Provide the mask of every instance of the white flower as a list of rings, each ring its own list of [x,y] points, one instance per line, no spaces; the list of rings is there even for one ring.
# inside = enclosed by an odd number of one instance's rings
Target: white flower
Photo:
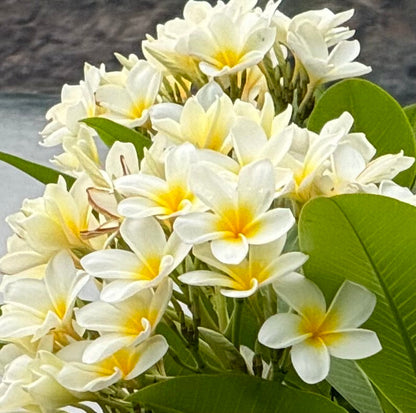
[[[60,178],[57,184],[48,184],[42,197],[36,199],[24,201],[21,211],[8,217],[7,222],[22,241],[10,243],[13,249],[0,260],[0,266],[2,271],[8,274],[15,274],[46,263],[53,255],[62,250],[70,250],[89,251],[100,248],[104,241],[103,237],[90,240],[85,240],[82,236],[82,232],[97,226],[95,218],[91,213],[86,190],[89,183],[88,179],[84,176],[76,180],[76,181],[68,192],[64,179]]]
[[[395,177],[398,173],[409,168],[415,161],[413,157],[404,156],[402,151],[397,154],[388,154],[369,161],[355,148],[347,144],[340,144],[331,156],[329,169],[325,170],[321,179],[316,183],[323,195],[329,196],[343,193],[362,192],[374,192],[374,185],[386,180],[390,180]]]
[[[320,177],[327,166],[330,157],[337,148],[340,141],[346,137],[353,123],[353,118],[348,112],[344,112],[339,118],[327,122],[322,129],[319,135],[306,129],[300,128],[294,124],[289,127],[293,129],[292,145],[280,164],[281,167],[287,168],[293,171],[294,177],[293,186],[287,196],[302,203],[320,194],[315,185],[316,179]]]
[[[166,155],[164,173],[164,179],[144,173],[125,176],[118,179],[115,183],[116,188],[118,192],[127,197],[119,203],[118,209],[119,215],[134,218],[141,218],[151,216],[157,216],[158,219],[164,220],[188,213],[192,211],[200,211],[206,209],[204,205],[199,201],[190,188],[190,180],[191,166],[197,161],[195,148],[190,144],[184,144],[178,147],[173,147]]]
[[[360,51],[360,46],[358,40],[350,41],[341,41],[329,52],[327,44],[324,37],[317,27],[307,21],[300,23],[295,32],[288,32],[287,42],[289,47],[300,62],[308,74],[310,83],[309,88],[311,89],[320,84],[349,77],[361,76],[370,72],[372,67],[353,61],[358,55]]]
[[[390,180],[383,180],[380,184],[378,188],[374,186],[368,186],[365,192],[382,195],[393,198],[412,205],[416,206],[416,195],[411,192],[411,190],[406,187],[403,187]]]
[[[153,127],[162,135],[175,144],[180,144],[184,142],[189,142],[198,148],[211,149],[226,154],[231,150],[231,142],[228,136],[231,127],[234,123],[235,119],[232,100],[226,95],[218,84],[214,82],[210,82],[199,90],[197,94],[187,100],[183,106],[171,103],[164,103],[156,105],[151,109],[150,114]]]
[[[248,256],[240,263],[235,265],[222,263],[214,257],[208,244],[196,245],[193,250],[194,255],[203,262],[221,271],[221,272],[202,270],[193,271],[182,274],[179,278],[180,281],[191,285],[206,286],[204,285],[224,287],[219,291],[225,296],[234,297],[247,297],[255,293],[258,288],[274,282],[302,266],[307,259],[306,255],[300,252],[292,252],[281,254],[286,240],[286,235],[284,235],[276,241],[262,245],[254,245],[250,246]]]
[[[124,347],[135,346],[149,337],[162,317],[168,305],[172,292],[172,283],[170,279],[164,279],[153,294],[152,289],[145,289],[138,292],[125,300],[115,303],[108,303],[101,301],[96,301],[89,304],[76,311],[76,320],[80,326],[100,333],[100,337],[94,340],[86,349],[83,355],[83,362],[92,363],[102,360]]]
[[[221,177],[210,169],[202,165],[194,169],[192,175],[192,186],[197,196],[210,208],[212,212],[191,213],[177,218],[174,224],[174,229],[183,241],[192,244],[200,244],[211,240],[211,249],[213,254],[219,261],[229,264],[239,264],[247,254],[250,244],[258,245],[268,243],[277,239],[289,230],[294,223],[294,218],[289,209],[281,208],[269,210],[273,202],[275,191],[275,184],[273,167],[269,160],[262,160],[244,167],[240,172],[237,186],[224,181]]]
[[[75,301],[79,293],[88,280],[87,274],[77,273],[72,260],[66,252],[62,251],[53,258],[47,266],[44,279],[17,279],[16,281],[7,283],[4,289],[4,299],[5,305],[2,306],[2,314],[0,318],[0,337],[7,340],[30,336],[35,342],[47,334],[52,334],[58,346],[67,344],[69,336],[78,337],[73,325],[72,314]]]
[[[111,281],[104,285],[101,294],[101,299],[108,302],[116,302],[124,300],[141,290],[157,285],[175,269],[188,253],[191,247],[183,243],[174,232],[167,241],[164,232],[159,223],[152,217],[139,219],[125,219],[120,228],[121,236],[133,252],[116,249],[97,251],[87,255],[81,259],[82,266],[90,275]]]
[[[335,14],[327,8],[319,10],[310,10],[299,14],[290,19],[277,10],[272,20],[277,30],[277,39],[282,43],[287,44],[287,36],[289,32],[296,32],[297,29],[302,23],[307,22],[311,23],[322,35],[328,47],[332,46],[343,40],[346,40],[354,35],[355,31],[351,30],[347,27],[338,27],[338,26],[351,18],[354,13],[354,9]]]
[[[75,342],[67,346],[56,354],[66,363],[57,375],[57,381],[63,386],[72,391],[81,392],[95,392],[103,389],[121,380],[129,380],[134,378],[146,371],[164,356],[168,349],[168,344],[163,336],[157,335],[147,339],[135,347],[129,347],[123,348],[106,358],[95,363],[86,364],[81,361],[84,351],[91,342],[85,341],[81,341]]]
[[[44,139],[41,145],[48,146],[53,146],[62,144],[64,152],[54,158],[52,162],[57,164],[68,173],[78,175],[82,170],[82,166],[77,155],[77,149],[80,149],[84,156],[88,158],[91,163],[99,164],[99,158],[96,146],[93,138],[96,134],[94,130],[79,121],[83,119],[100,115],[104,111],[95,103],[95,93],[100,83],[101,77],[101,70],[85,63],[84,69],[85,80],[81,81],[79,85],[63,85],[61,96],[62,102],[54,106],[47,112],[46,119],[50,121],[40,133]]]
[[[245,11],[238,11],[236,8],[234,16],[223,12],[213,14],[205,27],[198,27],[190,33],[188,43],[188,53],[200,60],[199,66],[202,72],[211,77],[216,77],[236,73],[259,63],[272,46],[275,40],[275,30],[268,26],[268,20],[256,14]]]
[[[161,73],[144,60],[139,60],[129,72],[126,79],[125,85],[113,84],[102,85],[97,89],[96,98],[100,105],[107,109],[105,116],[119,123],[131,128],[144,125],[148,118],[148,110],[154,103],[158,94],[161,82]]]
[[[276,291],[297,313],[279,313],[269,318],[260,329],[258,337],[260,342],[266,346],[276,349],[292,347],[290,353],[293,366],[301,378],[306,382],[312,384],[323,380],[328,374],[330,366],[330,356],[345,359],[359,359],[371,356],[381,350],[381,346],[376,334],[372,331],[357,328],[368,319],[372,312],[376,303],[376,296],[360,285],[347,281],[343,283],[327,311],[324,296],[314,283],[302,277],[297,277],[281,283]]]

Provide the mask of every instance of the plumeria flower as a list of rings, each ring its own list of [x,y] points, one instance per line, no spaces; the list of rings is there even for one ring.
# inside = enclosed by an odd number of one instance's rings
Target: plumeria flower
[[[95,392],[104,389],[121,380],[130,380],[142,374],[156,363],[164,356],[168,349],[168,344],[163,336],[159,335],[155,335],[142,342],[136,346],[126,347],[121,349],[104,359],[94,363],[83,363],[82,358],[85,350],[91,343],[87,341],[80,341],[72,343],[56,354],[61,359],[66,363],[57,375],[57,381],[63,386],[71,391],[82,392]]]
[[[188,41],[188,54],[200,60],[199,66],[202,72],[211,78],[236,73],[259,63],[274,44],[275,36],[275,30],[268,26],[268,20],[256,14],[234,8],[235,15],[222,12],[213,14],[205,27],[198,27],[190,33]],[[233,2],[233,6],[238,2]]]
[[[235,102],[234,107],[235,113],[239,116],[238,121],[242,118],[256,122],[263,130],[268,140],[273,136],[280,134],[287,126],[289,126],[293,110],[292,106],[289,104],[285,110],[276,115],[275,108],[272,97],[269,92],[264,94],[264,102],[261,109],[250,103],[239,100]],[[237,122],[236,126],[238,126]]]
[[[101,70],[92,66],[87,64],[84,66],[85,80],[81,81],[79,85],[64,85],[61,95],[62,102],[54,106],[47,112],[46,119],[50,121],[40,133],[44,139],[42,145],[50,147],[62,144],[64,151],[62,154],[55,156],[53,162],[68,173],[78,176],[82,171],[82,166],[78,158],[78,149],[91,162],[97,165],[99,162],[99,157],[94,138],[96,134],[94,130],[88,127],[80,121],[85,118],[97,116],[103,114],[103,109],[96,104],[95,98],[95,94],[100,84],[101,78]]]
[[[215,258],[208,244],[196,245],[193,250],[194,255],[203,262],[221,271],[198,270],[182,274],[179,278],[182,282],[192,285],[203,286],[217,286],[222,287],[220,291],[224,296],[241,298],[249,296],[253,294],[261,287],[275,282],[282,277],[301,267],[307,259],[306,255],[300,252],[292,252],[281,254],[286,240],[286,235],[284,235],[277,240],[267,244],[250,246],[248,255],[240,264],[225,264]]]
[[[57,184],[47,184],[43,197],[24,201],[21,211],[7,218],[8,223],[20,239],[20,241],[10,243],[11,249],[0,261],[0,267],[3,273],[16,274],[47,263],[52,256],[62,250],[68,250],[89,251],[101,248],[105,240],[103,237],[87,240],[82,237],[82,232],[98,226],[97,221],[91,213],[86,190],[90,183],[86,176],[78,178],[68,192],[65,182],[60,176]]]
[[[146,60],[166,73],[169,73],[175,76],[179,75],[192,80],[201,80],[202,76],[198,66],[198,59],[189,55],[186,51],[187,38],[194,28],[205,24],[215,8],[211,6],[208,2],[195,1],[191,1],[186,2],[183,12],[183,18],[176,18],[168,21],[164,24],[158,24],[156,28],[157,33],[157,37],[155,38],[147,34],[146,39],[142,43],[142,50]]]
[[[307,22],[311,23],[322,35],[325,40],[327,46],[330,47],[338,43],[343,40],[347,40],[355,34],[355,30],[351,30],[347,27],[339,26],[351,18],[355,11],[352,9],[336,14],[330,10],[325,8],[320,10],[311,10],[298,14],[291,19],[279,11],[277,11],[273,17],[272,21],[277,31],[277,39],[282,43],[287,45],[287,37],[289,32],[296,32],[297,29],[302,23]]]
[[[174,230],[184,242],[191,244],[199,244],[209,241],[213,255],[220,261],[227,264],[239,264],[248,253],[249,245],[259,245],[268,243],[277,239],[287,232],[295,222],[291,210],[284,208],[270,209],[274,198],[275,188],[275,183],[273,167],[269,160],[263,160],[243,167],[239,175],[237,187],[233,184],[225,181],[217,174],[207,167],[199,166],[192,171],[192,185],[195,193],[213,212],[197,212],[178,217],[174,224]]]
[[[366,192],[385,196],[393,198],[412,205],[416,206],[416,195],[411,192],[411,190],[406,187],[403,187],[390,180],[384,180],[380,183],[379,187],[375,186],[369,186],[366,188]]]
[[[287,197],[302,203],[320,194],[315,185],[316,180],[324,171],[327,167],[328,160],[337,148],[340,141],[346,137],[354,121],[352,117],[348,112],[344,112],[339,118],[327,122],[322,129],[319,135],[306,129],[298,127],[294,123],[289,127],[293,129],[292,144],[288,152],[280,163],[280,166],[292,170],[294,175],[293,187],[288,192]]]
[[[389,154],[381,156],[368,162],[362,154],[355,148],[347,144],[342,144],[335,150],[330,159],[330,167],[324,171],[322,178],[316,182],[323,195],[330,196],[342,193],[361,192],[373,192],[372,187],[384,180],[391,180],[400,172],[409,168],[415,161],[413,157],[404,156],[402,151],[397,154]]]
[[[101,301],[96,301],[89,304],[76,311],[76,319],[79,325],[90,330],[99,331],[100,337],[94,340],[85,350],[82,361],[88,363],[94,363],[107,357],[124,347],[135,346],[149,337],[162,317],[168,305],[172,292],[172,283],[170,279],[164,279],[153,294],[152,289],[143,289],[125,300],[115,303],[109,303]]]
[[[101,299],[108,302],[116,302],[124,300],[132,296],[141,290],[156,286],[176,268],[189,252],[191,246],[183,243],[175,233],[171,234],[167,241],[164,231],[158,222],[153,217],[138,219],[132,219],[126,218],[121,225],[120,234],[132,251],[113,249],[97,251],[87,255],[81,259],[81,265],[92,276],[104,279],[106,282],[101,292]]]
[[[289,32],[287,40],[289,47],[294,54],[296,59],[301,62],[309,77],[309,90],[313,90],[317,86],[324,83],[349,77],[360,76],[370,72],[372,68],[361,63],[352,61],[359,55],[360,47],[358,40],[350,41],[341,41],[329,52],[328,47],[322,34],[314,25],[307,21],[305,21],[298,26],[294,32]]]
[[[276,349],[291,347],[290,353],[293,366],[298,374],[306,383],[313,384],[325,379],[329,372],[330,366],[330,356],[345,359],[360,359],[368,357],[380,351],[381,346],[376,334],[373,331],[357,328],[369,318],[376,304],[376,298],[374,294],[358,284],[348,281],[344,282],[335,296],[329,308],[327,310],[324,296],[315,284],[303,277],[297,277],[281,283],[276,292],[298,313],[279,313],[269,318],[260,329],[258,337],[260,342],[268,347]]]
[[[0,318],[0,337],[7,340],[30,336],[32,341],[36,341],[49,334],[53,336],[57,346],[66,345],[70,337],[79,338],[73,318],[73,309],[75,301],[81,290],[87,284],[88,276],[84,273],[77,272],[68,253],[62,251],[51,260],[47,267],[44,279],[18,279],[7,284],[4,289],[4,299],[5,303],[2,307],[2,314]]]
[[[88,198],[90,204],[94,209],[104,216],[108,218],[107,222],[112,220],[117,221],[120,217],[117,210],[119,201],[116,194],[114,182],[117,178],[127,175],[139,173],[139,162],[136,151],[132,143],[116,141],[112,146],[107,155],[105,163],[105,169],[103,170],[91,164],[85,168],[86,172],[93,182],[93,186],[87,188]],[[93,230],[83,232],[84,238],[86,234],[93,234],[101,231],[105,232],[107,227],[111,228],[111,226],[105,224]],[[117,222],[114,228],[118,228]]]
[[[141,218],[151,216],[157,216],[157,218],[164,220],[195,211],[207,209],[204,205],[195,195],[190,187],[190,179],[191,167],[197,160],[196,150],[194,146],[190,144],[184,144],[178,147],[171,148],[166,155],[164,173],[164,179],[144,173],[125,176],[118,179],[115,183],[117,191],[127,197],[119,203],[118,209],[119,215],[134,218]]]
[[[186,142],[192,143],[195,147],[214,150],[226,154],[231,150],[231,142],[229,138],[230,129],[235,120],[235,115],[231,99],[227,96],[216,82],[211,82],[201,88],[196,95],[188,99],[183,106],[171,103],[164,103],[156,105],[150,110],[150,114],[153,128],[173,143],[177,145]]]
[[[130,71],[126,80],[125,85],[113,84],[106,84],[101,86],[97,89],[96,98],[102,107],[107,109],[105,116],[119,123],[132,128],[143,125],[148,119],[148,110],[154,104],[160,88],[161,80],[161,73],[147,62],[141,59]]]
[[[95,93],[100,83],[101,75],[99,69],[86,64],[84,67],[85,80],[81,81],[79,85],[64,85],[61,94],[61,102],[49,109],[46,115],[46,119],[50,121],[40,133],[44,139],[42,144],[45,146],[54,146],[62,143],[65,137],[77,137],[80,128],[87,127],[78,121],[88,117],[93,117],[100,113],[100,109],[97,106],[95,100]]]

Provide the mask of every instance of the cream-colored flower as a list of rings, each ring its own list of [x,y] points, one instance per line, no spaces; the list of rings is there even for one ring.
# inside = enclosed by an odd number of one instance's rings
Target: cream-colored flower
[[[119,215],[134,218],[141,218],[151,216],[155,216],[159,219],[163,220],[168,219],[194,211],[201,211],[206,209],[203,203],[195,196],[190,187],[190,180],[191,166],[197,161],[196,150],[191,144],[186,144],[173,148],[167,153],[165,161],[165,180],[155,176],[142,173],[119,178],[115,183],[117,191],[127,197],[119,203],[118,209]]]
[[[168,344],[163,336],[159,335],[155,335],[142,342],[136,346],[122,348],[108,357],[95,363],[82,363],[83,354],[91,342],[85,341],[80,341],[72,343],[56,354],[66,363],[57,375],[57,379],[60,384],[71,391],[80,392],[95,392],[104,389],[121,380],[128,380],[133,379],[146,371],[162,358],[168,349]]]
[[[315,184],[316,180],[320,178],[327,167],[330,157],[336,150],[340,141],[346,137],[353,123],[353,117],[345,111],[339,118],[329,121],[322,129],[319,135],[306,129],[301,128],[293,124],[290,126],[293,130],[292,143],[291,147],[281,162],[279,166],[292,170],[294,175],[292,187],[285,196],[301,203],[305,203],[308,200],[321,194]]]
[[[267,244],[250,246],[248,255],[240,264],[225,264],[215,258],[208,244],[196,245],[193,250],[194,255],[203,262],[221,271],[197,270],[183,274],[179,277],[180,281],[191,285],[204,286],[218,286],[222,287],[220,291],[224,296],[240,298],[249,296],[255,293],[261,287],[277,281],[302,266],[307,259],[306,255],[300,252],[292,252],[281,254],[286,240],[286,235],[283,236],[277,240]]]
[[[129,71],[124,85],[114,84],[106,84],[99,87],[96,93],[96,98],[100,105],[108,110],[103,116],[131,128],[141,126],[148,120],[149,108],[154,104],[160,88],[161,80],[161,73],[147,62],[143,60],[139,60]]]
[[[226,154],[231,150],[231,142],[229,138],[230,127],[235,123],[235,116],[231,99],[224,93],[219,85],[214,82],[210,82],[199,90],[197,94],[186,101],[183,107],[179,105],[171,103],[164,103],[154,106],[151,110],[151,118],[153,127],[161,134],[170,141],[175,144],[180,144],[186,142],[190,142],[198,148],[210,149]]]
[[[105,239],[102,237],[89,240],[83,240],[82,232],[98,225],[91,212],[91,208],[88,203],[87,188],[90,184],[89,180],[84,176],[77,179],[68,192],[64,179],[60,178],[57,184],[47,184],[43,197],[24,201],[21,211],[7,218],[7,222],[20,239],[17,243],[12,240],[9,245],[12,249],[0,259],[0,265],[1,271],[7,274],[16,274],[36,266],[40,266],[44,264],[55,254],[62,250],[70,250],[74,252],[74,258],[79,254],[84,254],[89,251],[101,248]]]
[[[7,283],[4,289],[4,303],[0,320],[0,336],[2,340],[11,340],[30,336],[32,341],[36,341],[49,334],[53,336],[57,347],[66,345],[71,336],[78,337],[73,325],[73,309],[77,296],[88,280],[86,274],[77,273],[72,260],[66,252],[61,252],[52,259],[46,269],[45,276],[42,280],[34,279],[17,279],[16,281]]]
[[[99,163],[99,158],[94,139],[96,132],[79,121],[86,118],[97,116],[102,113],[102,108],[96,105],[95,97],[95,93],[101,81],[101,70],[92,66],[87,64],[84,68],[85,80],[81,81],[79,85],[64,85],[61,95],[61,102],[49,109],[46,114],[46,118],[49,122],[40,133],[43,138],[42,145],[47,146],[54,146],[62,144],[64,153],[55,157],[54,163],[58,165],[68,173],[77,175],[82,172],[82,168],[73,149],[79,147],[91,161],[97,164]]]
[[[275,40],[275,30],[269,27],[269,21],[262,16],[245,10],[234,8],[234,14],[221,11],[211,15],[208,23],[203,27],[197,27],[189,35],[187,53],[200,61],[199,66],[202,72],[210,77],[216,77],[233,74],[258,64],[273,45]],[[227,8],[231,9],[238,3],[234,1],[232,5]]]
[[[191,244],[199,244],[209,241],[213,255],[220,261],[227,264],[239,264],[247,255],[250,244],[255,245],[265,244],[276,240],[289,230],[294,223],[294,218],[289,209],[282,208],[270,209],[275,195],[275,183],[273,167],[269,160],[263,160],[251,164],[241,169],[237,185],[224,181],[217,173],[205,166],[197,166],[192,173],[192,187],[197,196],[210,208],[210,212],[197,212],[178,217],[174,224],[174,230],[184,242]]]
[[[360,76],[369,73],[372,68],[353,60],[359,55],[360,47],[358,40],[348,41],[342,41],[336,44],[330,52],[328,46],[323,35],[314,25],[307,21],[305,21],[298,26],[294,32],[289,32],[287,40],[289,46],[295,57],[301,64],[307,73],[309,78],[309,88],[312,90],[317,86],[324,83],[345,78]]]
[[[110,249],[92,252],[81,259],[82,266],[92,276],[104,279],[105,283],[101,293],[101,299],[108,302],[116,302],[124,300],[132,296],[141,290],[156,286],[174,270],[189,252],[191,246],[183,243],[174,232],[167,240],[165,234],[159,223],[153,217],[138,219],[132,219],[126,218],[121,225],[120,232],[123,239],[132,251],[117,249]]]
[[[89,304],[76,311],[76,320],[81,327],[99,332],[101,336],[90,343],[83,355],[83,362],[92,363],[102,360],[124,347],[134,346],[147,339],[154,330],[166,310],[172,294],[172,283],[170,279],[164,279],[154,293],[151,289],[141,290],[125,300],[115,303],[109,303],[101,301],[96,301]]]
[[[346,359],[359,359],[369,357],[382,349],[376,334],[372,331],[357,328],[368,319],[372,312],[376,303],[375,295],[360,285],[347,281],[343,283],[327,311],[324,296],[315,284],[303,277],[297,277],[281,283],[276,292],[298,313],[279,313],[269,318],[260,329],[258,337],[260,342],[265,346],[277,349],[291,347],[291,358],[293,366],[301,378],[306,382],[312,384],[325,379],[328,374],[330,365],[330,356]]]

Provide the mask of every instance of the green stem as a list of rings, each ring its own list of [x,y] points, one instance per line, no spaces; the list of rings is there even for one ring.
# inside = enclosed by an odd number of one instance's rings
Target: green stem
[[[101,405],[101,402],[105,406],[111,407],[112,408],[121,409],[121,411],[131,411],[132,407],[131,403],[119,400],[110,399],[103,397],[99,394],[96,395],[96,399],[95,401]]]
[[[169,355],[171,356],[174,361],[182,367],[195,373],[201,373],[201,370],[190,365],[189,365],[182,361],[175,351],[174,351],[171,346],[168,351]]]
[[[218,316],[218,320],[219,328],[222,333],[224,333],[227,327],[229,322],[229,318],[226,304],[226,300],[224,296],[220,293],[218,286],[215,290],[215,295],[214,293],[213,300],[214,308]]]
[[[308,83],[307,90],[307,91],[300,104],[298,110],[298,115],[302,116],[305,109],[309,101],[312,97],[315,90],[315,84],[313,83]]]
[[[234,345],[238,350],[240,346],[240,338],[241,318],[243,309],[244,299],[240,298],[236,298],[234,302],[233,322],[232,329],[232,341]]]

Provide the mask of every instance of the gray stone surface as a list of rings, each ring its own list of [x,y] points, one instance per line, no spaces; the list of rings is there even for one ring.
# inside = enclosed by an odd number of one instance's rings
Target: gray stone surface
[[[0,91],[58,93],[63,83],[77,83],[82,76],[82,68],[84,60],[96,65],[104,61],[109,68],[116,67],[113,51],[124,53],[140,53],[140,41],[146,33],[154,33],[156,24],[174,16],[180,16],[185,0],[0,0]],[[416,101],[416,0],[284,0],[279,8],[289,15],[308,9],[317,9],[327,6],[336,12],[353,7],[357,10],[349,25],[357,29],[357,38],[361,41],[362,52],[359,60],[373,67],[373,72],[368,78],[383,86],[404,104]]]

